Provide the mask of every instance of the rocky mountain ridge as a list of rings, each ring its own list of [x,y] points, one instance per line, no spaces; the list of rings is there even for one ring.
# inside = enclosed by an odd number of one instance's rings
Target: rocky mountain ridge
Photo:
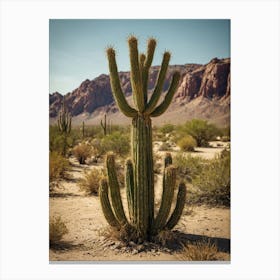
[[[218,124],[223,125],[229,122],[230,106],[230,58],[222,59],[215,58],[205,65],[197,64],[173,65],[169,66],[164,85],[163,92],[167,92],[172,75],[175,70],[180,71],[181,75],[180,83],[171,105],[164,118],[157,120],[157,123],[171,122],[180,123],[194,117],[206,119]],[[115,123],[127,123],[126,117],[123,118],[115,104],[112,94],[110,84],[110,80],[108,75],[103,74],[92,80],[86,79],[78,88],[66,94],[65,99],[66,106],[73,116],[73,123],[79,123],[84,120],[89,124],[97,123],[105,113],[111,117]],[[49,95],[49,110],[50,122],[56,119],[61,108],[63,97],[60,93],[56,92]],[[119,72],[119,75],[123,91],[127,97],[129,103],[132,103],[130,77],[129,72]],[[157,76],[160,66],[153,66],[150,70],[148,89],[152,92],[157,79]]]

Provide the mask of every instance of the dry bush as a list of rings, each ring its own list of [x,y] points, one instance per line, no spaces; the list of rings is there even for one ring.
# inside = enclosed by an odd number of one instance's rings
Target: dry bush
[[[81,144],[75,146],[72,151],[73,154],[79,162],[81,164],[85,164],[86,159],[90,157],[92,154],[93,153],[92,148],[91,146],[85,143],[81,143]]]
[[[69,232],[68,229],[65,224],[60,215],[56,217],[52,217],[50,220],[49,225],[49,234],[50,246],[57,244],[61,240],[63,236]]]
[[[183,248],[182,253],[177,257],[181,260],[190,261],[214,261],[219,260],[219,253],[216,244],[210,242],[210,240],[206,241],[207,240],[201,240],[203,241],[191,242],[183,246]]]
[[[159,150],[160,151],[171,151],[172,149],[171,145],[169,144],[171,143],[165,142],[164,142],[160,145]]]
[[[194,186],[198,188],[202,192],[200,200],[201,202],[214,205],[230,206],[230,151],[225,149],[224,149],[220,155],[215,158],[211,160],[206,164],[204,166],[200,174],[193,181]]]
[[[154,238],[155,243],[156,243],[162,246],[167,246],[167,247],[173,244],[175,239],[176,239],[176,236],[175,236],[173,231],[169,230],[163,230],[159,232]]]
[[[102,177],[104,176],[102,170],[100,170],[95,168],[90,171],[85,171],[84,177],[79,180],[78,183],[79,186],[81,190],[85,191],[86,193],[91,194],[98,195],[99,185],[99,183]]]
[[[70,169],[70,165],[69,161],[57,152],[52,152],[50,153],[49,164],[49,178],[50,182],[54,182],[52,181],[62,178],[64,179],[67,178],[68,172]]]
[[[106,232],[102,233],[105,235],[105,238],[115,240],[121,241],[124,244],[129,244],[129,242],[139,243],[139,237],[137,233],[136,229],[130,226],[125,226],[120,229],[115,228],[113,227],[109,227],[108,230],[106,228]]]
[[[196,146],[197,146],[197,142],[196,141],[192,136],[188,135],[187,135],[182,138],[178,140],[177,144],[180,148],[182,151],[189,152],[194,151]]]

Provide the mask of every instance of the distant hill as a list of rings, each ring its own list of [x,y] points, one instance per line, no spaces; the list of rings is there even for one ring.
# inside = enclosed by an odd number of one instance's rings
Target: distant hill
[[[222,59],[215,58],[205,65],[195,64],[175,65],[169,66],[163,90],[163,97],[165,91],[167,91],[173,72],[177,70],[181,72],[180,84],[171,104],[166,113],[159,117],[153,119],[153,124],[174,123],[182,123],[190,119],[195,118],[205,119],[220,126],[228,125],[230,118],[230,58]],[[104,74],[92,80],[84,80],[79,87],[65,95],[65,102],[68,109],[71,113],[73,117],[73,124],[80,125],[84,120],[86,124],[98,124],[106,112],[107,119],[111,119],[113,124],[123,124],[130,123],[130,120],[120,113],[116,106],[112,95],[109,76]],[[63,96],[60,93],[56,92],[49,95],[49,108],[50,124],[56,120],[62,105]],[[119,72],[120,79],[124,93],[127,97],[128,102],[132,105],[130,78],[129,72]],[[152,91],[156,82],[159,66],[155,66],[150,69],[149,89]]]

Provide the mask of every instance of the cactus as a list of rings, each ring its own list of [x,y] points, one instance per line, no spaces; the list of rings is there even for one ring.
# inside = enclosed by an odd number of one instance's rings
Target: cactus
[[[131,83],[135,108],[131,107],[127,102],[121,88],[115,56],[115,50],[111,47],[107,49],[107,56],[109,64],[110,80],[113,95],[117,105],[122,113],[126,116],[132,118],[132,127],[131,131],[132,137],[132,159],[127,160],[126,165],[126,183],[129,219],[126,217],[122,203],[115,168],[115,160],[113,154],[108,154],[106,159],[107,167],[108,182],[103,180],[100,188],[101,196],[101,203],[104,215],[110,225],[117,228],[124,227],[131,227],[136,230],[138,237],[145,240],[149,240],[163,229],[172,229],[177,223],[182,213],[186,197],[186,188],[184,183],[180,183],[176,206],[173,212],[170,214],[171,207],[175,189],[176,179],[176,170],[172,163],[171,155],[167,154],[165,160],[165,167],[163,179],[163,191],[161,205],[157,216],[154,215],[154,185],[153,162],[152,137],[152,125],[151,118],[162,115],[167,109],[179,84],[180,75],[178,71],[174,73],[168,90],[162,102],[158,104],[162,90],[171,54],[165,51],[158,76],[156,85],[150,98],[148,100],[148,86],[149,70],[151,66],[156,45],[156,40],[152,38],[148,40],[146,55],[138,53],[138,43],[136,37],[132,36],[128,39],[131,69]],[[111,199],[107,198],[109,193]]]
[[[103,130],[104,134],[105,137],[107,134],[107,117],[105,113],[104,118],[104,123],[102,119],[100,120],[100,124]]]
[[[72,119],[69,112],[67,110],[65,104],[65,99],[63,96],[63,105],[61,110],[59,114],[58,123],[58,127],[60,131],[63,135],[63,153],[64,157],[66,155],[67,145],[67,136],[70,134],[71,130],[71,123]]]
[[[84,139],[85,135],[85,124],[83,120],[82,125],[82,139]]]

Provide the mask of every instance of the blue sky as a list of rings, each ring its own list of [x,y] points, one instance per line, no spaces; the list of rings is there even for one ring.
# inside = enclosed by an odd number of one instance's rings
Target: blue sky
[[[146,48],[146,42],[149,37],[155,37],[158,42],[153,62],[153,65],[160,65],[163,51],[168,50],[172,52],[171,64],[199,63],[204,64],[214,57],[223,58],[230,57],[230,20],[190,20],[180,19],[171,20],[80,20],[54,19],[49,22],[50,85],[49,92],[52,93],[56,91],[64,94],[75,89],[86,79],[93,79],[103,73],[108,75],[108,67],[105,52],[106,46],[113,45],[117,52],[117,61],[119,71],[125,71],[129,70],[129,65],[128,48],[126,40],[129,34],[133,34],[139,38],[139,51],[144,52]]]

